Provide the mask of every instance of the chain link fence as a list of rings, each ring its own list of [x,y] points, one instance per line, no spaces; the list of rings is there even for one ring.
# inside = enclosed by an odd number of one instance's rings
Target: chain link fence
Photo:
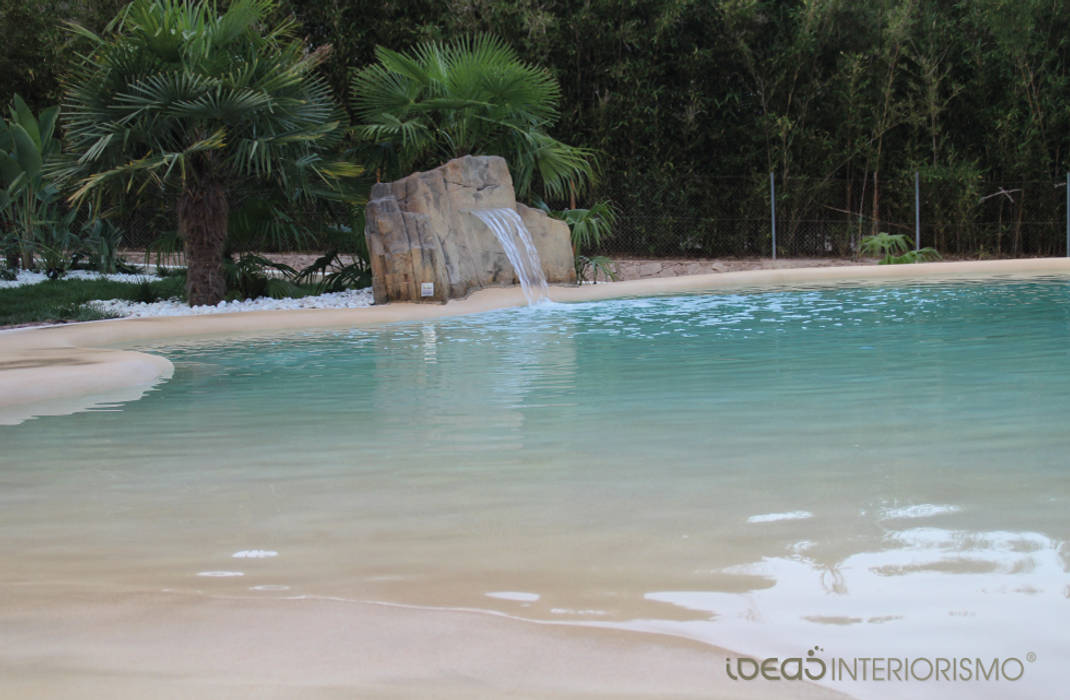
[[[621,215],[611,237],[602,242],[595,252],[602,255],[659,258],[770,257],[772,249],[771,220],[641,216]],[[784,230],[778,225],[778,254],[782,256],[799,257],[845,256],[851,254],[854,242],[842,222],[806,220],[791,222],[790,234],[786,240]]]
[[[709,219],[680,217],[632,216],[622,215],[612,235],[591,253],[610,257],[665,258],[768,257],[772,254],[771,221],[751,219]],[[921,247],[933,246],[943,254],[958,256],[1003,257],[1032,256],[1062,256],[1066,254],[1065,221],[1048,220],[1042,221],[980,222],[965,225],[931,224],[921,226]],[[858,225],[834,220],[797,220],[777,225],[777,257],[847,257],[857,254],[860,238],[871,233],[872,226],[865,225],[861,234]],[[914,230],[883,223],[881,230],[891,233],[903,233],[913,243]]]
[[[1067,254],[1066,180],[1005,183],[974,180],[951,182],[918,178],[919,208],[915,211],[915,184],[912,177],[880,182],[876,199],[870,182],[803,178],[791,178],[776,185],[776,244],[778,257],[843,257],[856,255],[863,236],[884,232],[905,235],[914,247],[916,213],[920,221],[920,247],[933,247],[946,256],[1061,256]],[[613,235],[589,253],[611,256],[683,258],[771,256],[773,242],[771,201],[768,178],[722,178],[709,200],[690,209],[714,209],[708,216],[656,214],[644,209],[622,207]]]

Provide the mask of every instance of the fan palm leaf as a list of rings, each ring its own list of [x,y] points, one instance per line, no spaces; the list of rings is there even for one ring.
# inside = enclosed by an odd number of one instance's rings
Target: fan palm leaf
[[[354,164],[341,164],[327,153],[339,146],[346,128],[345,116],[324,80],[313,73],[327,55],[325,50],[310,51],[292,34],[296,24],[290,19],[266,27],[275,0],[233,0],[221,14],[207,0],[134,0],[100,37],[78,26],[73,30],[90,39],[94,47],[72,71],[66,82],[63,121],[69,144],[66,156],[52,166],[55,175],[70,186],[74,204],[90,197],[119,196],[151,187],[176,198],[180,232],[189,247],[188,291],[191,303],[216,303],[223,295],[220,266],[230,205],[252,183],[278,190],[280,202],[312,197],[348,197],[343,181],[360,173]]]
[[[355,73],[352,80],[353,107],[359,121],[356,133],[368,142],[376,144],[384,155],[397,155],[401,169],[432,165],[441,160],[468,154],[491,154],[504,156],[513,167],[518,193],[523,197],[540,185],[547,196],[558,198],[583,189],[596,173],[592,150],[565,145],[547,134],[559,116],[560,87],[549,71],[523,62],[507,44],[491,35],[477,35],[449,43],[427,42],[404,53],[380,47],[376,50],[377,62]]]

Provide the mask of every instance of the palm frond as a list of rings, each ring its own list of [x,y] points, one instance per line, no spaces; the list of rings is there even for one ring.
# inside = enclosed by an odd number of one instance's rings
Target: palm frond
[[[616,211],[608,200],[597,203],[588,209],[573,209],[564,211],[564,219],[570,228],[572,241],[575,251],[585,251],[597,247],[606,239],[610,237],[617,222],[618,216]]]
[[[513,147],[516,157],[513,163],[514,180],[518,181],[517,191],[527,191],[538,177],[541,182],[543,191],[551,198],[560,199],[568,198],[570,194],[583,192],[596,175],[596,161],[594,152],[590,149],[567,145],[538,130],[515,130],[512,135],[516,143]]]
[[[547,70],[522,62],[513,49],[497,37],[484,34],[465,37],[450,43],[425,42],[404,53],[379,47],[376,51],[378,62],[355,73],[352,78],[353,106],[360,124],[354,131],[364,140],[378,144],[391,144],[402,168],[434,165],[436,161],[466,154],[492,154],[505,156],[512,166],[518,191],[522,196],[538,183],[548,196],[557,198],[584,189],[597,172],[592,150],[568,146],[544,133],[559,117],[560,86]]]
[[[284,161],[339,147],[345,134],[344,115],[325,80],[312,72],[327,54],[324,50],[309,52],[295,39],[292,19],[264,26],[274,0],[234,0],[221,15],[203,0],[133,0],[120,22],[111,26],[66,79],[63,118],[69,153],[52,166],[54,174],[73,184],[79,198],[95,188],[116,184],[121,192],[143,187],[179,185],[194,173],[225,181],[233,176],[250,177],[274,186],[273,178],[280,178],[284,187],[292,186]],[[353,170],[335,166],[322,171],[314,180],[348,176]],[[193,156],[215,150],[219,156]]]

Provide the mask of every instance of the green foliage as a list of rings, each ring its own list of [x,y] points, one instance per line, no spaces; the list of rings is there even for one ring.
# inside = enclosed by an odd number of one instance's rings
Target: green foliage
[[[119,258],[118,251],[123,239],[123,231],[110,220],[96,215],[95,209],[91,205],[86,208],[88,221],[82,226],[81,235],[82,250],[87,257],[90,267],[102,273],[108,274],[120,271],[129,272],[132,268]]]
[[[0,104],[7,104],[15,94],[21,95],[32,109],[37,110],[59,103],[61,97],[60,76],[69,55],[80,48],[80,43],[62,29],[61,20],[75,21],[94,29],[102,28],[129,0],[32,0],[32,2],[0,2],[0,34],[5,40],[0,43],[0,74],[5,77],[0,83]]]
[[[912,172],[929,172],[922,222],[937,248],[1022,251],[1015,223],[1011,242],[1004,226],[976,226],[1016,216],[994,202],[978,207],[980,196],[1025,180],[1044,181],[1037,189],[1062,181],[1070,152],[1070,5],[1043,0],[948,3],[884,0],[869,3],[756,1],[715,3],[650,2],[588,3],[468,0],[431,7],[421,2],[404,3],[408,23],[387,16],[365,33],[327,33],[322,40],[345,42],[358,55],[367,55],[370,40],[391,47],[408,46],[415,32],[443,41],[472,32],[491,31],[501,36],[524,60],[550,67],[561,85],[561,116],[552,134],[565,142],[592,145],[602,154],[601,176],[589,196],[611,199],[630,217],[673,215],[728,223],[715,234],[723,241],[750,235],[730,222],[768,218],[768,172],[777,172],[780,244],[791,249],[801,221],[829,218],[829,210],[844,210],[844,240],[832,242],[838,251],[849,250],[865,233],[876,233],[885,222],[912,223]],[[1048,221],[1061,218],[1061,204],[1031,194],[1025,202],[1025,220]],[[1035,229],[1032,252],[1063,253],[1058,228]],[[348,10],[309,9],[293,0],[298,16],[319,19]],[[994,184],[971,199],[984,180]],[[333,26],[356,22],[350,13]]]
[[[332,250],[328,263],[337,263],[337,269],[328,269],[319,275],[311,272],[313,268],[318,268],[323,258],[299,273],[289,266],[254,254],[246,253],[240,256],[236,262],[227,260],[223,266],[227,278],[227,300],[241,300],[268,297],[277,299],[286,298],[296,298],[350,288],[358,281],[362,287],[370,285],[370,271],[366,266],[359,268],[367,276],[358,278],[356,264],[347,266],[340,262],[336,252]]]
[[[862,237],[860,248],[861,254],[880,258],[880,264],[901,264],[923,262],[929,262],[941,259],[940,254],[935,249],[928,247],[911,251],[910,244],[905,234],[889,234],[885,232],[881,232],[875,235]]]
[[[161,297],[157,287],[154,282],[148,279],[143,279],[141,282],[137,283],[136,288],[132,295],[132,301],[148,304],[154,303],[161,300]]]
[[[300,212],[287,206],[286,202],[276,197],[248,197],[237,207],[231,210],[228,221],[228,231],[227,248],[229,252],[242,252],[256,250],[302,250],[310,235],[308,230],[303,224],[306,220]]]
[[[384,4],[282,0],[259,26],[296,18],[311,55],[327,44],[333,49],[315,69],[339,96],[349,88],[353,69],[378,63],[376,45],[399,50],[432,42],[443,48],[485,31],[499,36],[524,65],[545,66],[559,87],[555,120],[541,129],[559,142],[592,146],[600,155],[600,175],[584,199],[611,199],[639,230],[644,217],[668,215],[727,224],[702,236],[741,242],[753,232],[733,222],[768,219],[768,172],[777,172],[779,243],[790,250],[801,222],[842,214],[845,231],[835,250],[853,249],[862,235],[912,222],[912,175],[922,171],[926,241],[943,251],[988,250],[994,255],[1064,253],[1060,226],[1034,224],[1032,246],[1026,244],[1029,223],[1061,220],[1063,203],[1051,185],[1062,182],[1070,157],[1070,4],[1045,0],[978,0],[970,2],[750,0],[714,3],[636,0],[582,3],[559,0],[401,0]],[[58,80],[66,56],[95,52],[93,39],[59,31],[57,20],[72,20],[100,35],[122,0],[37,0],[0,7],[0,35],[20,39],[0,43],[0,103],[17,90],[35,112],[59,101]],[[380,167],[385,180],[401,173],[401,138],[367,143],[367,163]],[[420,101],[390,129],[408,121],[465,142],[432,106]],[[311,205],[281,218],[272,239],[292,240],[290,225],[304,225]],[[433,165],[451,150],[445,137],[421,155],[416,167]],[[1012,192],[1027,181],[1043,182],[1023,197],[982,199],[1002,187]],[[254,197],[244,182],[233,208]],[[380,124],[357,115],[358,124]]]
[[[224,271],[226,276],[228,296],[239,299],[253,299],[263,296],[271,296],[268,292],[270,281],[268,275],[268,270],[274,270],[290,277],[296,276],[296,271],[290,266],[267,259],[251,253],[245,253],[240,256],[236,262],[227,260],[224,265]]]
[[[0,34],[5,40],[0,43],[0,75],[4,75],[3,84],[0,88],[0,104],[7,104],[17,93],[29,97],[32,103],[55,104],[58,97],[58,79],[56,65],[60,59],[61,33],[52,16],[37,3],[8,2],[0,5]]]
[[[370,264],[365,256],[357,254],[350,256],[349,263],[343,260],[337,249],[331,249],[294,277],[295,282],[303,284],[314,284],[318,294],[343,291],[347,289],[360,289],[370,286],[372,281]]]
[[[146,247],[144,265],[155,264],[158,272],[165,270],[169,266],[177,266],[181,260],[182,242],[176,231],[170,231],[159,235]]]
[[[864,255],[875,257],[884,258],[890,255],[898,255],[904,253],[910,249],[910,244],[905,234],[889,234],[884,231],[874,235],[862,237],[859,251]]]
[[[33,268],[39,239],[60,215],[59,192],[44,171],[44,163],[59,151],[60,145],[55,133],[59,107],[49,107],[36,116],[17,93],[10,108],[10,118],[0,123],[0,225],[15,231],[21,265],[28,269]]]
[[[606,201],[599,202],[588,209],[567,209],[558,211],[552,210],[541,200],[537,205],[552,217],[563,221],[569,226],[573,249],[577,253],[597,248],[606,240],[611,237],[618,218],[617,211],[610,202]]]
[[[315,294],[316,292],[308,287],[299,285],[287,279],[275,278],[269,278],[263,295],[273,299],[298,298]]]
[[[594,256],[590,257],[583,255],[577,255],[575,258],[575,265],[577,277],[577,281],[581,283],[588,281],[597,284],[600,273],[606,281],[618,279],[617,278],[612,259],[605,256]]]
[[[2,264],[0,264],[0,279],[9,281],[17,278],[17,273],[19,265],[19,253],[18,238],[16,234],[12,232],[4,233],[0,231],[0,254],[3,258]]]
[[[282,191],[291,196],[332,193],[337,180],[360,174],[352,163],[329,160],[324,150],[341,142],[345,115],[334,102],[326,85],[313,71],[326,56],[325,52],[307,53],[302,42],[293,38],[292,20],[262,30],[260,24],[274,5],[271,0],[234,0],[224,14],[216,14],[207,3],[176,0],[135,0],[101,37],[77,25],[74,29],[93,42],[94,50],[72,70],[66,97],[71,106],[63,120],[71,154],[55,172],[76,188],[71,198],[78,202],[103,189],[115,194],[150,187],[184,187],[205,179],[235,178],[279,182]]]
[[[76,265],[81,254],[82,240],[71,230],[77,212],[72,210],[58,218],[45,221],[38,232],[40,237],[35,246],[40,262],[38,266],[52,281],[64,276],[68,270]]]
[[[600,202],[588,209],[569,209],[557,211],[551,210],[545,202],[539,201],[538,206],[550,216],[563,221],[569,226],[574,256],[574,263],[578,281],[582,283],[588,279],[588,274],[592,275],[592,281],[596,283],[600,272],[607,281],[616,279],[611,260],[604,256],[587,256],[585,252],[600,247],[613,233],[613,228],[617,222],[618,215],[611,203],[607,201]]]
[[[61,277],[84,256],[88,256],[93,267],[103,272],[115,272],[117,265],[116,254],[122,236],[108,221],[101,219],[91,205],[86,212],[87,223],[77,232],[74,227],[80,211],[67,207],[59,190],[44,166],[59,153],[60,143],[56,135],[57,107],[48,108],[36,116],[17,93],[12,100],[10,118],[0,123],[0,226],[4,230],[3,243],[6,269],[14,270],[20,266],[26,269],[41,268],[52,280]]]
[[[403,172],[469,154],[500,155],[509,161],[518,195],[527,196],[537,184],[548,197],[566,198],[571,189],[581,191],[594,176],[594,152],[560,142],[546,132],[559,118],[560,87],[550,71],[521,61],[515,51],[497,37],[485,34],[446,42],[426,42],[404,54],[381,46],[376,49],[377,62],[356,72],[352,81],[352,105],[361,122],[357,130],[367,141],[380,146],[381,167],[397,163]]]
[[[103,280],[76,280],[62,279],[0,290],[0,326],[30,323],[95,320],[110,317],[85,305],[87,301],[102,299],[125,299],[131,301],[142,300],[146,297],[141,285]],[[180,296],[182,292],[182,281],[178,277],[151,282],[151,296],[157,299]]]
[[[348,289],[361,289],[370,286],[372,282],[370,259],[364,232],[365,224],[363,208],[353,209],[352,219],[345,225],[337,225],[327,229],[324,241],[327,251],[293,278],[294,282],[305,285],[313,285],[317,293],[339,292]]]
[[[886,260],[882,260],[882,264],[907,264],[923,262],[933,262],[943,258],[936,249],[929,247],[916,250],[911,250],[901,255],[888,257]]]

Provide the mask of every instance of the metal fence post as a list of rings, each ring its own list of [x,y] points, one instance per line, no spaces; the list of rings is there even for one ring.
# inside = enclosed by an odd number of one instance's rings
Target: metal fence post
[[[772,259],[776,260],[777,255],[776,240],[776,217],[775,194],[775,177],[772,171],[770,173],[770,197],[771,215],[772,237]]]
[[[920,198],[919,175],[919,171],[915,171],[915,251],[920,250]]]

